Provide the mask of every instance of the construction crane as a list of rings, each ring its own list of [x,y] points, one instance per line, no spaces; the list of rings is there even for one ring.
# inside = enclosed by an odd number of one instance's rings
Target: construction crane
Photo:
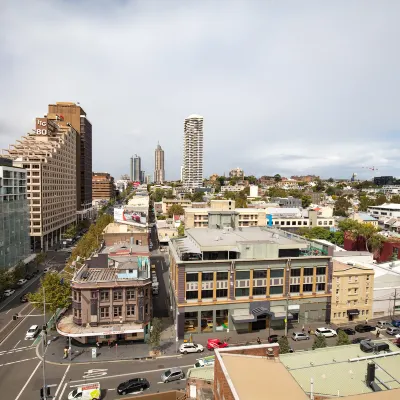
[[[363,169],[367,169],[371,170],[373,174],[372,176],[372,180],[374,180],[375,175],[375,171],[378,171],[378,168],[375,166],[371,166],[373,167],[362,167]]]

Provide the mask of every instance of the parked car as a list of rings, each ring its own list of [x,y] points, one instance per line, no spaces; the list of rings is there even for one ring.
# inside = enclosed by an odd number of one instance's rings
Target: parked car
[[[270,335],[268,338],[268,342],[270,343],[274,343],[278,342],[279,338],[278,335],[274,334],[275,335]]]
[[[27,282],[27,279],[21,279],[17,281],[17,285],[22,286]]]
[[[208,339],[207,344],[207,348],[208,350],[212,350],[216,348],[223,348],[228,347],[228,343],[219,339]]]
[[[28,273],[27,275],[26,273],[25,279],[29,280],[33,278],[34,274],[32,273]]]
[[[392,336],[399,334],[400,334],[400,328],[392,326],[393,327],[389,327],[386,329],[386,333]]]
[[[46,273],[51,272],[54,270],[50,267],[46,267],[45,269],[44,267],[43,273]]]
[[[13,289],[8,289],[4,291],[4,296],[7,297],[8,297],[15,293],[15,290]]]
[[[362,341],[371,340],[365,337],[358,337],[354,339],[350,342],[353,344],[358,344]]]
[[[348,335],[355,335],[355,333],[356,333],[354,329],[346,327],[343,328],[339,327],[339,329],[338,327],[336,331],[338,335],[340,330],[344,332]]]
[[[191,353],[199,353],[204,351],[204,347],[202,345],[193,343],[182,343],[179,349],[180,353],[184,354]]]
[[[395,327],[400,327],[400,320],[392,320],[391,324]]]
[[[329,328],[321,327],[323,328],[318,328],[315,330],[315,334],[316,336],[333,337],[337,336],[337,332],[334,330]]]
[[[380,330],[385,329],[389,328],[387,327],[391,327],[393,326],[390,322],[386,321],[378,321],[376,325],[376,327],[380,329]]]
[[[161,377],[161,381],[165,383],[172,381],[183,379],[185,375],[184,374],[181,368],[176,367],[172,367],[174,368],[169,369],[162,374]]]
[[[120,384],[117,388],[117,393],[121,395],[124,395],[128,393],[134,393],[141,392],[149,388],[151,386],[150,385],[149,381],[145,378],[134,378]]]
[[[376,330],[376,328],[370,325],[364,324],[360,324],[355,326],[355,331],[360,333],[369,332]]]
[[[26,334],[26,339],[34,339],[37,335],[39,332],[39,326],[37,325],[32,325],[28,330]]]
[[[296,341],[305,340],[309,340],[310,338],[307,334],[300,332],[293,332],[292,335],[292,339]]]
[[[23,303],[29,302],[28,301],[28,293],[24,294],[24,295],[20,297],[20,302]]]

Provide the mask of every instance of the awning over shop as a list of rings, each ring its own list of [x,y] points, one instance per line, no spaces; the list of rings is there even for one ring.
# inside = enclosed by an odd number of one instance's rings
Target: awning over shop
[[[257,307],[251,311],[254,316],[254,317],[258,317],[264,315],[266,315],[272,317],[273,315],[274,314],[267,309],[268,308],[262,307]]]
[[[232,315],[232,318],[235,323],[244,323],[255,322],[256,320],[255,316],[251,314],[246,314],[248,315]]]
[[[289,311],[298,312],[300,311],[300,305],[289,305],[288,308]]]
[[[358,309],[349,309],[351,310],[347,310],[347,314],[350,315],[359,315],[360,313]]]
[[[273,312],[272,320],[281,320],[286,318],[286,312],[275,312],[274,314]],[[287,316],[288,320],[292,320],[293,319],[293,315],[292,314],[288,312]]]

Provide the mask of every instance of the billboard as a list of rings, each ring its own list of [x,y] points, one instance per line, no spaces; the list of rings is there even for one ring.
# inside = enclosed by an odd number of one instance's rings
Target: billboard
[[[147,224],[147,215],[145,212],[135,211],[125,210],[121,208],[114,208],[114,220],[115,222],[136,224],[145,225]]]

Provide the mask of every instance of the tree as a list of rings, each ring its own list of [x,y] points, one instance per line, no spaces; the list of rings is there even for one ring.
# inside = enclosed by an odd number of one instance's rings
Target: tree
[[[218,176],[217,181],[219,182],[220,186],[223,186],[226,179],[224,176]]]
[[[358,209],[360,211],[367,211],[368,207],[374,205],[374,200],[365,195],[361,195],[359,198],[359,202]]]
[[[173,193],[172,189],[170,189],[164,192],[164,197],[167,199],[173,199],[176,197],[173,194]]]
[[[302,203],[302,207],[305,208],[309,207],[310,206],[312,201],[310,196],[306,195],[303,195],[301,198]]]
[[[279,174],[275,174],[274,177],[275,182],[279,182],[282,181],[281,175]]]
[[[390,202],[392,202],[390,203],[400,204],[400,195],[393,195],[391,198]]]
[[[37,266],[45,261],[45,260],[47,256],[48,255],[44,252],[40,252],[40,253],[36,255],[35,260],[36,266]]]
[[[77,226],[74,224],[70,224],[67,229],[64,233],[63,236],[67,238],[72,238],[76,236],[77,234]]]
[[[334,179],[332,177],[327,180],[327,181],[331,183],[335,182],[334,181]]]
[[[225,191],[224,196],[225,199],[231,200],[235,200],[236,196],[237,195],[233,192],[229,191]]]
[[[244,180],[247,180],[249,183],[254,185],[257,184],[258,181],[256,177],[252,175],[250,176],[246,176],[245,175]]]
[[[339,330],[336,343],[336,346],[346,345],[351,344],[351,342],[348,336],[344,331],[340,330]]]
[[[303,236],[309,239],[321,239],[331,241],[333,237],[333,233],[329,230],[322,227],[315,227],[311,228],[303,227],[298,230],[299,235]]]
[[[272,187],[268,189],[268,197],[287,197],[287,193],[284,189],[280,188]]]
[[[301,199],[304,194],[305,193],[301,190],[297,189],[290,189],[292,190],[288,190],[288,192],[287,192],[289,196],[291,196],[295,198]]]
[[[185,229],[183,224],[181,221],[181,223],[177,229],[178,233],[179,238],[180,237],[183,237],[185,234]]]
[[[314,342],[312,346],[313,351],[314,349],[323,348],[327,347],[326,339],[325,336],[321,335],[322,336],[317,336],[314,340]]]
[[[377,229],[371,224],[367,223],[368,224],[361,224],[359,231],[359,235],[363,236],[365,240],[366,250],[369,251],[369,248],[370,242],[373,236],[377,233]]]
[[[331,186],[329,186],[326,190],[326,192],[325,190],[326,195],[331,196],[335,194],[335,189]]]
[[[44,275],[41,280],[41,284],[37,292],[31,293],[28,296],[28,300],[34,307],[43,311],[43,302],[44,298],[43,287],[45,290],[46,309],[53,313],[59,308],[68,308],[71,303],[71,289],[70,282],[56,273],[49,273]]]
[[[154,202],[161,202],[163,198],[164,194],[164,191],[162,189],[158,188],[156,188],[152,195]]]
[[[247,208],[247,199],[245,199],[241,197],[237,197],[235,200],[235,204],[236,208]]]
[[[151,324],[150,330],[150,334],[147,341],[153,350],[154,349],[160,346],[160,342],[162,329],[162,323],[160,319],[158,318],[153,318]]]
[[[184,215],[184,211],[183,207],[179,204],[174,204],[169,208],[168,213],[168,215],[171,219],[173,216],[174,215]]]
[[[191,197],[192,202],[203,202],[203,198],[204,194],[203,192],[195,192]]]
[[[351,207],[351,203],[345,197],[341,196],[336,199],[334,207],[333,215],[347,217],[348,213],[348,209]]]
[[[340,247],[344,245],[344,233],[341,231],[336,231],[335,233],[334,231],[332,242],[333,243]]]
[[[316,192],[321,192],[325,190],[325,186],[320,179],[319,179],[315,181],[316,185],[316,186],[313,187],[313,191]]]
[[[285,354],[290,352],[290,347],[288,339],[286,336],[281,336],[278,341],[279,346],[279,350],[280,354]]]
[[[383,246],[383,245],[386,240],[382,235],[378,234],[375,234],[368,240],[368,244],[373,254],[374,253],[379,252]]]
[[[383,204],[387,202],[387,199],[385,195],[383,194],[381,194],[377,196],[375,201],[375,205],[378,206]]]

